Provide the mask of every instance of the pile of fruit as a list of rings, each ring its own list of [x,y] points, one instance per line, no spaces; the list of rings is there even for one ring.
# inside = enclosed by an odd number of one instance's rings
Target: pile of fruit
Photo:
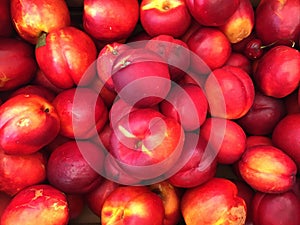
[[[300,30],[300,0],[226,0],[220,1],[198,0],[0,0],[0,225],[47,225],[88,224],[86,213],[96,219],[95,224],[108,225],[118,224],[131,225],[300,225],[300,219]]]

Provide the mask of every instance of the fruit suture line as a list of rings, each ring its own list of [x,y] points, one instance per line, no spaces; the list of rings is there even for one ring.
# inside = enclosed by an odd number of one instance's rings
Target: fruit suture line
[[[268,225],[273,224],[300,225],[300,86],[300,0],[232,0],[220,1],[198,0],[0,0],[0,225],[70,225],[74,224],[127,225]]]

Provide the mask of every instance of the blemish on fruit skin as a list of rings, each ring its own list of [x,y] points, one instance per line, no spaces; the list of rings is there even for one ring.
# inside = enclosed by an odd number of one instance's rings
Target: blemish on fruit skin
[[[114,224],[121,220],[125,217],[125,212],[123,207],[106,207],[104,210],[104,215],[108,218],[110,219],[107,221],[106,222],[107,225],[112,224]]]
[[[117,54],[119,53],[117,49],[113,48],[112,45],[108,44],[107,47],[110,53],[111,51],[111,54],[115,55],[119,55]]]
[[[64,205],[60,205],[59,202],[55,202],[52,206],[53,209],[54,207],[54,210],[63,210],[68,206]]]
[[[125,68],[127,66],[131,64],[131,62],[127,60],[124,60],[122,63],[121,68]]]
[[[18,127],[28,127],[30,124],[30,119],[28,118],[23,118],[19,120],[16,124]]]
[[[246,218],[246,211],[244,206],[239,206],[237,207],[232,207],[229,212],[229,216],[228,216],[232,225],[241,225],[245,224]]]
[[[244,206],[240,205],[241,206],[233,207],[227,210],[214,224],[215,225],[225,225],[223,224],[230,225],[244,225],[246,220],[246,211]]]
[[[35,190],[35,195],[32,199],[32,201],[36,200],[38,198],[43,196],[43,189],[37,189],[39,190]]]

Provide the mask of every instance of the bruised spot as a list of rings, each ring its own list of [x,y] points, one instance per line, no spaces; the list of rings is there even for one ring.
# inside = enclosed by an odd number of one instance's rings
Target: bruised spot
[[[237,207],[232,207],[229,212],[229,216],[228,214],[229,219],[232,223],[230,224],[235,225],[240,225],[245,224],[246,218],[246,211],[244,206],[241,205]]]
[[[246,211],[244,207],[245,206],[239,205],[241,206],[233,207],[224,213],[214,224],[215,225],[225,225],[223,224],[232,225],[241,225],[245,224],[246,218]]]

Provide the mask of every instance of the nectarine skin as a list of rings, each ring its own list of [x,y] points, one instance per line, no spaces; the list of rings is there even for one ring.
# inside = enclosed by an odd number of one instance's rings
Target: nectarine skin
[[[162,200],[164,207],[165,215],[163,223],[163,225],[177,225],[180,220],[181,216],[180,207],[180,202],[179,189],[175,187],[168,182],[167,181],[163,181],[161,182],[152,184],[149,186],[150,190],[158,195]]]
[[[139,5],[137,0],[114,0],[110,1],[100,0],[84,0],[83,21],[83,27],[86,33],[87,33],[93,38],[102,42],[107,42],[118,41],[129,37],[133,31],[138,21],[139,17]]]
[[[114,62],[112,69],[112,79],[115,90],[123,100],[132,105],[136,105],[140,107],[150,107],[155,105],[162,101],[167,95],[171,87],[171,83],[169,69],[168,65],[162,57],[149,49],[141,48],[134,49],[130,49],[121,53]]]
[[[119,164],[126,172],[134,177],[144,180],[159,178],[162,174],[170,173],[176,165],[180,162],[179,158],[181,154],[185,136],[182,127],[175,119],[165,116],[156,110],[149,108],[141,108],[131,112],[126,116],[122,117],[116,124],[112,124],[113,128],[113,132],[111,136],[111,145],[110,152],[115,159],[119,162]]]
[[[146,32],[152,37],[157,36],[163,34],[170,35],[174,37],[179,37],[184,34],[184,33],[189,27],[191,23],[191,16],[187,7],[185,0],[170,0],[166,1],[154,0],[142,0],[140,6],[140,20],[143,27]]]
[[[298,225],[300,222],[300,200],[293,192],[289,191],[279,194],[269,194],[258,192],[255,194],[252,203],[253,224],[256,225],[276,225],[281,224]]]
[[[237,120],[237,122],[244,130],[247,134],[254,135],[268,135],[272,133],[274,128],[279,121],[286,115],[286,111],[284,103],[282,99],[275,98],[268,96],[256,91],[254,100],[252,105],[248,112],[242,117]]]
[[[232,164],[239,160],[246,148],[246,135],[244,131],[241,126],[234,121],[228,119],[216,118],[207,118],[203,125],[201,126],[200,131],[200,136],[204,138],[215,152],[217,152],[217,159],[218,163],[225,164]]]
[[[133,225],[139,224],[148,225],[159,225],[163,224],[164,216],[164,207],[162,201],[159,196],[151,192],[150,189],[144,186],[125,186],[123,187],[119,187],[112,192],[106,199],[103,205],[101,213],[101,224],[104,225],[114,224]]]
[[[105,179],[103,182],[94,189],[86,194],[85,197],[85,198],[87,205],[92,212],[96,215],[100,217],[101,215],[101,213],[102,207],[107,197],[116,189],[121,185],[117,183],[110,180]]]
[[[191,131],[199,129],[204,122],[206,118],[208,111],[208,103],[205,95],[203,90],[197,85],[193,84],[183,84],[179,86],[173,86],[170,91],[168,96],[165,100],[161,102],[160,107],[161,112],[165,115],[173,118],[177,120],[182,126],[185,131]]]
[[[200,24],[202,25],[209,26],[220,26],[224,24],[233,14],[237,9],[239,5],[240,0],[220,1],[221,0],[216,1],[204,0],[187,0],[186,2],[189,10],[194,19]]]
[[[201,27],[194,32],[187,41],[187,44],[190,50],[194,53],[191,57],[191,66],[193,71],[200,74],[209,74],[213,70],[223,66],[228,59],[231,53],[231,46],[229,41],[227,37],[220,30],[216,28],[205,27]],[[207,54],[208,51],[211,54]]]
[[[68,204],[69,212],[69,216],[70,220],[73,220],[79,217],[83,211],[85,204],[85,202],[84,195],[76,194],[66,194]]]
[[[50,143],[57,135],[60,129],[60,121],[56,110],[51,102],[42,97],[34,95],[21,94],[11,98],[1,105],[0,110],[0,146],[5,153],[10,154],[30,154],[38,151],[43,147]]]
[[[293,160],[297,163],[298,168],[300,168],[300,145],[299,141],[300,133],[300,128],[299,124],[300,120],[300,113],[294,113],[296,114],[291,114],[286,116],[280,120],[274,129],[273,133],[272,134],[272,141],[276,147],[280,148],[290,156],[294,159]]]
[[[250,75],[252,74],[251,62],[250,61],[244,54],[236,52],[233,51],[230,55],[228,59],[224,65],[225,65],[233,66],[241,68]]]
[[[97,59],[96,65],[97,69],[97,74],[100,79],[105,86],[110,90],[114,91],[114,87],[113,82],[111,77],[112,75],[112,66],[117,57],[125,50],[131,48],[127,45],[117,42],[113,42],[113,43],[106,44],[100,51],[98,54]]]
[[[54,30],[69,26],[71,21],[70,14],[68,7],[65,1],[57,0],[11,0],[11,16],[15,27],[18,34],[24,39],[33,44],[36,44],[40,35],[44,32],[50,32]]]
[[[3,37],[11,37],[14,33],[11,17],[10,6],[10,0],[2,0],[0,3],[0,19],[1,23],[0,28],[0,36]]]
[[[66,137],[80,140],[84,139],[88,139],[96,135],[104,126],[107,121],[108,117],[108,110],[101,97],[99,97],[98,93],[92,89],[88,88],[70,88],[59,93],[52,102],[59,116],[60,120],[60,134]]]
[[[223,31],[231,43],[235,43],[239,42],[248,37],[251,33],[254,27],[254,10],[253,8],[250,0],[241,0],[239,1],[239,5],[238,7],[233,14],[226,22],[226,23],[219,27],[221,31]]]
[[[97,187],[101,183],[103,178],[99,175],[95,169],[99,169],[100,173],[103,165],[104,155],[98,148],[99,147],[91,142],[85,141],[78,141],[72,140],[61,145],[56,148],[51,154],[48,161],[47,166],[47,177],[50,184],[62,191],[68,194],[81,194],[86,193]],[[92,167],[96,165],[100,168]]]
[[[44,87],[57,94],[61,92],[63,89],[57,87],[49,81],[49,80],[42,71],[38,68],[38,69],[34,78],[32,81],[32,84],[38,85],[42,87]]]
[[[13,38],[8,38],[0,37],[0,66],[1,70],[0,77],[0,91],[14,90],[15,89],[29,83],[34,77],[37,70],[37,64],[34,57],[34,50],[33,46],[29,44],[25,41],[21,39]]]
[[[183,148],[183,153],[185,153],[181,156],[182,160],[187,162],[175,173],[168,180],[171,184],[177,187],[186,188],[190,188],[195,187],[202,184],[206,182],[215,176],[217,167],[217,161],[215,157],[217,155],[212,151],[214,151],[207,143],[207,142],[203,137],[199,137],[199,135],[188,131],[185,135],[185,142]]]
[[[285,153],[281,150],[273,146],[269,145],[258,145],[251,147],[247,148],[245,152],[242,157],[238,163],[239,172],[243,178],[250,186],[258,191],[269,193],[281,193],[290,190],[293,186],[296,179],[297,167],[294,161]]]
[[[184,194],[182,198],[181,205],[181,209],[186,225],[213,224],[221,224],[244,225],[246,218],[246,203],[242,198],[237,196],[238,192],[236,185],[230,181],[226,179],[222,178],[213,178],[204,184],[194,188],[187,190]]]
[[[97,57],[97,50],[95,44],[89,35],[77,28],[70,26],[59,29],[57,29],[41,36],[35,50],[36,60],[39,66],[39,67],[52,84],[59,88],[66,89],[71,88],[77,85],[81,85],[83,86],[89,84],[94,77],[96,69],[94,63]],[[81,45],[78,45],[79,41]]]
[[[287,114],[300,113],[300,96],[300,88],[298,88],[298,89],[284,98],[283,99]]]
[[[12,97],[21,94],[33,94],[38,95],[44,98],[50,102],[55,98],[55,93],[48,89],[44,87],[39,85],[35,85],[29,84],[30,85],[23,86],[19,88],[12,92],[12,94],[8,97]]]
[[[240,68],[232,66],[226,66],[213,70],[207,79],[205,85],[205,91],[210,108],[210,112],[212,116],[220,117],[230,119],[237,119],[242,117],[248,112],[252,105],[254,100],[255,94],[254,85],[252,80],[249,75],[245,71]]]
[[[160,55],[168,64],[170,72],[170,80],[177,81],[181,79],[189,68],[190,64],[190,52],[186,43],[180,39],[175,38],[169,35],[159,35],[152,38],[145,43],[145,48],[153,51]]]
[[[297,0],[287,0],[283,1],[271,0],[261,0],[258,5],[255,11],[256,12],[255,19],[255,31],[258,37],[262,40],[264,45],[273,44],[271,43],[280,44],[291,45],[293,41],[297,43],[300,33],[300,18],[299,14],[300,8],[300,2]]]
[[[246,204],[246,213],[247,211],[246,219],[246,223],[244,224],[248,225],[252,224],[252,203],[255,193],[255,191],[245,182],[241,180],[233,180],[234,184],[237,186],[238,192],[238,196],[244,199],[244,200]]]
[[[297,89],[299,85],[300,75],[300,53],[298,50],[288,46],[280,45],[272,48],[264,54],[262,58],[258,61],[257,68],[253,73],[253,77],[258,89],[265,95],[277,98],[282,98],[287,96]]]
[[[38,184],[46,180],[46,160],[42,153],[38,152],[28,155],[6,155],[0,148],[0,191],[2,191],[9,195],[13,196],[21,190],[29,186],[33,185]]]
[[[270,137],[266,136],[255,135],[251,136],[253,135],[248,135],[246,141],[246,148],[247,148],[257,145],[270,145],[274,144],[272,143],[272,139]]]
[[[34,185],[26,188],[21,191],[16,195],[14,197],[4,211],[1,220],[1,225],[21,224],[26,225],[67,225],[69,220],[69,213],[67,200],[65,194],[50,185],[43,184],[41,185]]]
[[[13,198],[5,193],[1,192],[0,192],[0,218],[1,218],[3,213],[5,209],[11,200]]]

